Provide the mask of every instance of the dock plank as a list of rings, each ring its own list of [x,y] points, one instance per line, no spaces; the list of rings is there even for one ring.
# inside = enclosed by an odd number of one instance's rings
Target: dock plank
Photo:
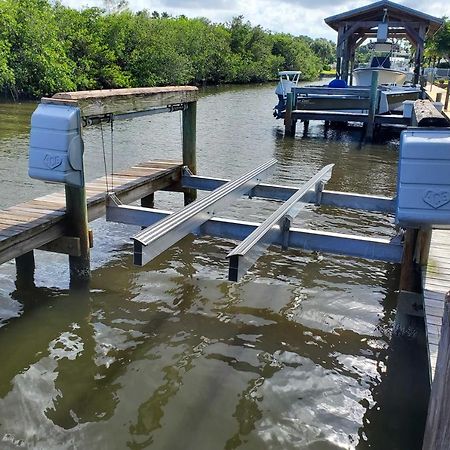
[[[66,227],[65,200],[64,188],[61,191],[39,197],[2,210],[0,210],[0,264],[44,245],[64,235]],[[118,197],[123,203],[130,203],[158,190],[166,188],[177,182],[181,179],[181,163],[177,161],[159,160],[144,162],[133,166],[108,177],[108,186]],[[105,213],[106,207],[107,189],[106,178],[103,176],[86,184],[86,191],[89,221],[100,217]]]
[[[429,259],[427,267],[423,271],[423,285],[424,299],[425,321],[428,346],[428,351],[430,374],[430,379],[433,380],[436,366],[437,354],[443,315],[445,294],[450,290],[450,230],[433,230],[430,247]]]

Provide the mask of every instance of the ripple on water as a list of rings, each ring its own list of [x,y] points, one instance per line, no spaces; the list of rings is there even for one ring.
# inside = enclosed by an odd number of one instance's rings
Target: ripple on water
[[[143,268],[132,266],[130,238],[139,228],[109,224],[102,219],[94,222],[93,278],[90,292],[69,293],[66,257],[37,254],[37,286],[24,290],[16,290],[14,263],[3,265],[0,275],[0,361],[0,447],[48,449],[81,448],[229,449],[297,449],[322,450],[360,448],[419,448],[421,421],[427,404],[416,391],[415,375],[421,361],[413,365],[406,358],[421,352],[404,348],[391,336],[398,272],[387,264],[358,259],[270,247],[239,284],[227,282],[227,254],[237,243],[231,240],[187,237]],[[274,122],[270,112],[274,102],[272,85],[209,90],[198,103],[197,163],[200,175],[233,178],[272,157],[280,162],[268,182],[299,186],[326,164],[336,164],[326,189],[392,196],[395,190],[397,141],[390,139],[381,145],[362,146],[362,129],[330,129],[325,141],[323,124],[312,122],[306,138],[299,123],[296,139],[284,138],[280,122]],[[180,158],[180,115],[170,113],[116,124],[114,165],[115,171],[146,159]],[[295,221],[295,226],[388,238],[394,234],[393,216],[308,205]],[[21,131],[2,139],[3,207],[55,189],[32,179],[26,187],[18,183],[21,173],[26,173],[28,118]],[[235,201],[222,216],[260,222],[279,206],[279,202],[257,199]],[[104,171],[99,127],[85,129],[87,178],[91,179]],[[157,208],[176,210],[182,206],[182,194],[161,192],[155,198]]]

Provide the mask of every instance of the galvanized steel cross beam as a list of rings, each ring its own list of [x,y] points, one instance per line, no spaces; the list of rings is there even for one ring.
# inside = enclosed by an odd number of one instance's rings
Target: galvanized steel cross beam
[[[276,163],[276,159],[272,159],[240,177],[236,181],[231,181],[218,188],[205,197],[194,202],[182,209],[132,237],[134,241],[134,263],[143,266],[161,253],[190,233],[197,232],[202,224],[212,218],[218,208],[229,204],[249,191],[262,180],[264,176],[268,176],[271,170]]]
[[[257,260],[269,245],[275,242],[280,234],[282,235],[282,243],[283,247],[288,247],[290,224],[298,213],[303,209],[307,202],[302,200],[311,190],[320,191],[324,183],[330,179],[332,169],[335,164],[330,164],[324,168],[308,181],[301,186],[287,201],[270,216],[253,232],[231,252],[227,256],[229,259],[229,281],[238,281]]]

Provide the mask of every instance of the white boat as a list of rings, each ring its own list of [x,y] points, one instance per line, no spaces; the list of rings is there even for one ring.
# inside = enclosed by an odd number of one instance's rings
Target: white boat
[[[360,68],[354,69],[353,74],[353,86],[371,86],[372,75],[374,71],[378,72],[378,84],[395,85],[401,85],[405,82],[407,77],[407,73],[399,70],[387,68],[373,67],[369,67],[365,68]]]
[[[411,72],[407,59],[398,55],[396,56],[393,54],[394,50],[398,50],[397,46],[390,42],[377,42],[370,44],[374,53],[371,58],[369,65],[366,67],[359,67],[353,70],[353,86],[371,86],[372,74],[378,71],[378,85],[394,85],[401,86],[410,78]]]
[[[301,73],[300,71],[294,71],[280,71],[278,75],[279,75],[279,82],[276,87],[275,92],[278,97],[278,104],[274,108],[274,116],[277,118],[281,118],[281,113],[285,110],[287,94],[291,92],[293,87],[297,86],[300,79]]]

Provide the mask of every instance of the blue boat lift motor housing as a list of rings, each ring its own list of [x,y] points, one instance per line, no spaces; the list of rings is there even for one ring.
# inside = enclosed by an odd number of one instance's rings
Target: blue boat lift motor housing
[[[402,132],[400,142],[400,153],[397,186],[397,198],[396,221],[400,226],[417,228],[431,226],[442,228],[450,228],[450,128],[436,129],[417,128],[408,130]]]
[[[62,183],[77,187],[84,186],[83,161],[84,144],[81,135],[81,113],[78,107],[63,105],[41,103],[32,115],[31,122],[29,157],[29,177],[50,182]]]

